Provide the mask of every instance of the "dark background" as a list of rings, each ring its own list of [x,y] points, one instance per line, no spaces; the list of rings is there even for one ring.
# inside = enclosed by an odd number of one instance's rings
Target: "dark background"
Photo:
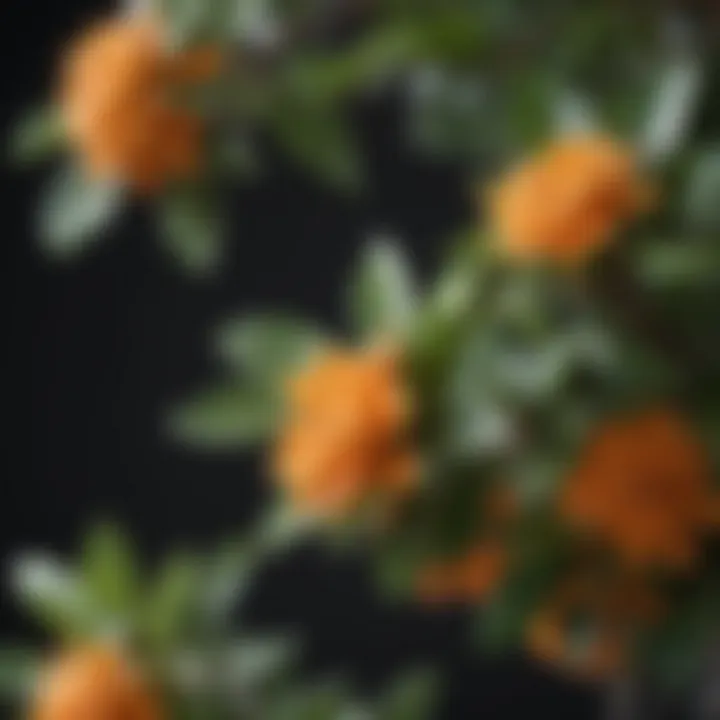
[[[122,521],[148,556],[177,545],[210,542],[250,523],[262,501],[262,479],[257,459],[245,456],[201,457],[173,446],[158,429],[164,408],[217,371],[205,343],[209,328],[231,313],[262,307],[291,308],[340,327],[339,304],[345,275],[366,233],[380,229],[395,232],[413,252],[422,273],[428,275],[439,255],[444,237],[470,216],[471,204],[458,169],[422,161],[405,149],[396,105],[389,97],[358,112],[372,173],[371,186],[360,201],[343,200],[280,162],[259,182],[232,195],[233,233],[230,259],[220,278],[203,283],[185,278],[168,263],[157,243],[151,222],[140,209],[133,212],[86,257],[66,267],[44,259],[33,242],[33,208],[43,171],[21,174],[3,168],[3,244],[9,258],[5,265],[11,290],[8,308],[10,368],[5,372],[6,468],[1,521],[3,564],[16,549],[33,545],[71,552],[88,523],[102,516]],[[337,562],[305,549],[268,568],[250,603],[249,616],[260,629],[298,628],[306,640],[306,666],[309,676],[341,671],[354,679],[361,690],[372,691],[413,662],[430,661],[444,669],[448,687],[439,718],[511,720],[533,716],[580,720],[598,717],[598,698],[592,690],[571,686],[518,658],[489,660],[473,653],[467,624],[461,614],[429,614],[405,607],[388,608],[375,601],[360,563]],[[52,65],[66,36],[111,3],[89,0],[65,2],[26,0],[5,7],[4,112],[9,119],[48,92]],[[14,609],[4,593],[0,627],[3,639],[33,637],[34,631]]]

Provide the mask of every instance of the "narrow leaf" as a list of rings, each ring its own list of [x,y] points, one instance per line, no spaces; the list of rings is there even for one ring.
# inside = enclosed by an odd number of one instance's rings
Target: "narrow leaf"
[[[267,685],[276,680],[287,672],[297,656],[297,647],[291,638],[281,637],[274,638],[246,638],[240,641],[224,658],[224,672],[233,687],[241,686],[247,689],[255,689]]]
[[[701,93],[703,81],[703,69],[699,57],[690,49],[681,51],[676,51],[661,70],[650,107],[648,118],[640,139],[641,152],[644,159],[651,163],[663,163],[680,149],[690,129]]]
[[[236,605],[240,603],[249,587],[256,563],[256,552],[249,542],[241,540],[232,540],[227,542],[207,561],[203,576],[203,585],[200,602],[201,620],[210,627],[222,627],[226,626]]]
[[[129,539],[118,527],[108,524],[97,526],[89,535],[85,542],[83,556],[84,579],[89,591],[94,595],[100,607],[109,614],[114,614],[127,620],[134,610],[134,606],[137,599],[139,579],[135,556]]]
[[[220,385],[209,389],[191,400],[185,402],[171,412],[169,419],[169,431],[178,440],[190,446],[211,449],[239,449],[256,443],[267,437],[273,430],[277,421],[277,414],[273,400],[245,386],[229,385]]]
[[[322,334],[317,328],[305,322],[281,315],[248,317],[228,321],[220,327],[217,333],[217,343],[221,356],[233,367],[248,373],[251,379],[273,385],[281,383],[284,375],[302,365],[324,342]]]
[[[175,641],[179,640],[193,618],[194,611],[197,607],[198,596],[201,589],[201,577],[200,565],[194,556],[186,554],[179,554],[170,557],[161,569],[154,587],[149,594],[147,603],[144,628],[151,642],[164,647]]]
[[[186,272],[202,277],[210,275],[218,269],[224,254],[224,224],[220,215],[220,211],[206,189],[194,186],[173,189],[163,199],[158,209],[163,244],[174,259]]]
[[[99,622],[99,615],[91,597],[78,574],[50,557],[37,554],[26,554],[19,557],[13,564],[12,582],[14,590],[23,607],[50,630],[68,638],[85,637],[98,630]]]
[[[408,332],[416,310],[417,298],[409,263],[397,244],[386,238],[380,238],[370,242],[363,252],[354,282],[351,283],[349,305],[354,327],[362,338],[385,338],[396,339],[403,338]]]
[[[41,201],[39,211],[39,233],[43,246],[50,254],[63,259],[75,257],[99,240],[111,221],[116,217],[123,205],[124,194],[121,187],[116,183],[100,181],[90,181],[81,170],[73,166],[67,166],[53,178],[47,187]]]
[[[295,546],[301,541],[309,536],[317,527],[316,520],[311,516],[299,513],[282,503],[270,509],[261,519],[255,533],[255,539],[262,554],[270,554],[281,552],[291,546]]]
[[[321,102],[299,98],[290,98],[285,102],[281,103],[275,113],[274,121],[275,135],[282,148],[298,162],[321,180],[349,193],[357,193],[362,185],[364,173],[363,163],[357,141],[347,120],[339,109]]]
[[[720,144],[705,149],[695,161],[690,171],[687,190],[684,203],[685,219],[691,227],[703,230],[714,231],[720,231]]]

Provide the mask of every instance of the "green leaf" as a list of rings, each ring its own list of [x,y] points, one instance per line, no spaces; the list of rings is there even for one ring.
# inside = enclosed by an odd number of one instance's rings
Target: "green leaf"
[[[189,274],[204,277],[212,274],[218,270],[224,255],[225,246],[225,229],[220,210],[209,193],[208,189],[193,185],[175,188],[168,192],[159,204],[158,210],[162,242],[171,256]]]
[[[544,63],[540,63],[527,72],[521,72],[506,81],[505,94],[505,121],[507,125],[507,135],[513,149],[525,152],[534,150],[552,136],[556,120],[554,116],[556,99],[559,95],[558,78],[554,71]]]
[[[283,637],[243,637],[239,638],[227,637],[227,627],[224,634],[195,646],[181,645],[166,657],[165,667],[173,687],[179,689],[184,701],[193,698],[207,711],[212,707],[225,707],[226,712],[220,714],[222,718],[235,717],[240,707],[237,700],[242,697],[242,707],[253,708],[252,717],[262,710],[266,697],[282,691],[295,659],[297,649],[293,638]],[[227,714],[228,704],[233,709],[233,713]]]
[[[115,616],[125,622],[129,622],[134,611],[139,591],[139,574],[133,549],[129,538],[116,526],[109,524],[99,526],[89,533],[85,541],[82,562],[85,582],[89,592],[93,594],[99,607],[110,616]]]
[[[73,258],[101,239],[103,232],[117,215],[123,206],[124,192],[117,183],[90,180],[76,166],[67,166],[53,178],[47,187],[41,199],[39,211],[39,235],[44,248],[50,254],[62,259]]]
[[[56,107],[40,107],[28,112],[17,124],[10,140],[10,153],[13,160],[23,165],[31,164],[46,159],[63,148],[65,136],[62,120]]]
[[[294,713],[287,716],[287,720],[335,720],[342,711],[345,704],[345,690],[342,684],[334,682],[325,682],[315,687],[304,688],[296,695],[294,703],[288,704],[288,710],[294,705]]]
[[[476,405],[456,408],[447,425],[449,435],[446,445],[453,454],[468,457],[481,457],[505,451],[511,447],[516,437],[516,429],[510,412],[489,397],[484,400],[479,398]]]
[[[284,30],[280,25],[280,20],[277,16],[277,3],[272,0],[229,0],[234,6],[230,28],[233,37],[242,41],[257,45],[275,41]]]
[[[298,650],[296,643],[290,638],[284,637],[274,638],[243,638],[224,658],[224,670],[227,674],[229,682],[233,685],[255,690],[259,687],[266,686],[274,682],[287,673],[297,656]]]
[[[407,674],[398,681],[394,685],[383,699],[380,709],[379,720],[421,720],[425,718],[430,719],[434,713],[435,700],[437,692],[437,679],[434,673],[430,671],[424,670]]]
[[[362,704],[355,702],[350,702],[345,705],[334,720],[377,720],[377,714]]]
[[[161,568],[153,587],[148,593],[144,616],[143,630],[146,636],[156,647],[167,647],[180,640],[194,618],[194,613],[197,608],[198,597],[202,587],[201,565],[195,556],[187,554],[178,554],[170,557]]]
[[[696,159],[690,171],[686,196],[684,201],[685,219],[690,226],[701,230],[716,231],[720,230],[720,145],[705,148]]]
[[[494,29],[489,21],[488,5],[475,3],[457,7],[460,4],[436,3],[434,8],[427,8],[428,12],[422,12],[416,3],[411,2],[407,10],[405,20],[407,27],[400,23],[396,24],[413,39],[415,53],[418,59],[441,58],[448,67],[460,67],[475,66],[489,48],[489,41],[493,39]]]
[[[424,393],[437,393],[438,389],[444,390],[449,366],[465,339],[467,331],[472,325],[484,320],[479,300],[487,284],[489,267],[486,249],[473,231],[463,238],[448,260],[444,264],[436,283],[421,306],[408,343],[408,358],[414,374]]]
[[[454,454],[477,457],[506,450],[514,440],[515,433],[514,422],[507,403],[500,402],[497,397],[495,381],[491,371],[492,348],[486,323],[482,322],[476,327],[471,327],[466,331],[464,341],[458,351],[453,356],[447,375],[444,419],[441,424],[447,435],[445,446]]]
[[[457,318],[466,316],[482,288],[486,284],[490,263],[489,243],[487,239],[480,236],[472,230],[462,236],[459,244],[443,266],[429,299],[429,311],[438,316],[444,321],[451,322]]]
[[[201,618],[209,627],[222,628],[226,626],[235,607],[240,603],[249,587],[257,564],[258,556],[254,543],[238,539],[233,539],[223,544],[219,550],[208,558],[203,574],[202,588],[200,600],[200,610]]]
[[[350,283],[349,305],[354,328],[362,339],[385,339],[396,340],[404,338],[409,330],[416,311],[417,298],[409,262],[397,244],[387,239],[380,238],[367,245],[360,260],[354,281]]]
[[[210,41],[216,42],[232,38],[235,32],[235,19],[240,7],[257,4],[258,0],[204,0],[200,3],[195,0],[150,0],[157,7],[156,11],[163,17],[170,40],[175,48],[184,48]]]
[[[320,102],[331,102],[344,99],[352,93],[367,91],[397,75],[407,68],[419,52],[421,39],[418,29],[408,24],[395,23],[390,25],[380,25],[360,38],[348,47],[319,55],[297,58],[289,78],[295,90]]]
[[[272,433],[277,423],[277,414],[274,399],[246,386],[234,384],[222,384],[208,389],[197,396],[181,404],[171,412],[168,422],[169,431],[175,439],[189,446],[210,449],[238,449],[260,442]]]
[[[642,156],[646,162],[656,164],[665,162],[681,149],[690,130],[701,94],[703,82],[703,67],[694,47],[672,52],[665,65],[660,70],[645,126],[638,142]]]
[[[306,322],[285,316],[277,315],[247,317],[228,321],[219,328],[217,335],[217,344],[220,353],[226,363],[247,373],[253,382],[261,382],[273,391],[279,391],[277,385],[283,382],[283,377],[288,373],[303,365],[325,342],[322,334],[317,328]]]
[[[408,135],[413,145],[429,155],[461,159],[465,162],[473,162],[494,154],[503,149],[503,124],[498,117],[498,97],[489,79],[472,75],[453,74],[438,66],[432,65],[417,69],[410,78],[409,93]]]
[[[0,647],[0,701],[15,701],[28,695],[35,685],[41,661],[36,653],[26,648],[14,647]]]
[[[284,503],[278,503],[267,511],[262,517],[253,537],[258,546],[260,552],[264,555],[284,551],[289,547],[296,546],[300,542],[305,539],[317,529],[317,522],[313,517],[299,513]]]
[[[586,134],[598,132],[602,124],[599,116],[599,112],[590,98],[576,90],[563,88],[558,91],[554,105],[555,127],[558,135]]]
[[[63,638],[74,639],[92,636],[99,628],[100,620],[98,609],[79,575],[74,570],[47,556],[27,553],[17,558],[13,565],[12,582],[15,593],[23,607],[52,632],[58,632]]]
[[[506,350],[498,353],[496,369],[496,377],[504,392],[515,398],[520,399],[526,402],[531,401],[549,400],[557,396],[572,367],[573,358],[569,347],[559,338],[553,338],[548,342],[537,347],[514,351]]]
[[[196,39],[204,28],[206,6],[211,4],[212,0],[202,3],[193,2],[193,0],[153,0],[161,6],[164,19],[167,23],[168,32],[174,47],[180,48]]]
[[[376,26],[376,30],[360,39],[341,61],[344,65],[347,85],[351,88],[365,89],[396,75],[407,68],[418,56],[422,39],[417,28],[399,23]]]
[[[713,242],[699,242],[679,241],[657,243],[649,247],[638,257],[637,268],[641,279],[653,287],[661,288],[684,287],[691,287],[702,284],[715,282],[720,271],[720,250]],[[720,192],[720,183],[717,190]],[[720,198],[720,193],[716,197]]]
[[[364,175],[364,167],[356,138],[340,109],[326,103],[291,96],[280,103],[273,116],[273,125],[277,141],[290,156],[321,180],[353,195],[361,189]]]

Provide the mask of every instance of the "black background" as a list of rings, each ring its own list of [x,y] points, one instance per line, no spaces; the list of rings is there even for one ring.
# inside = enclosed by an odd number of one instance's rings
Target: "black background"
[[[71,552],[87,523],[99,517],[113,517],[130,529],[145,554],[151,555],[173,546],[209,542],[250,523],[263,499],[262,479],[257,459],[245,456],[201,457],[173,446],[158,429],[164,408],[217,371],[206,348],[207,331],[228,314],[258,308],[290,308],[341,327],[339,308],[346,273],[365,235],[376,230],[392,230],[412,251],[422,274],[428,275],[440,254],[443,239],[469,217],[472,207],[460,170],[420,160],[405,149],[396,104],[388,98],[360,111],[358,118],[373,178],[361,201],[346,201],[309,180],[305,174],[278,162],[260,182],[233,192],[231,204],[234,217],[231,256],[220,278],[206,283],[186,279],[168,263],[157,243],[151,221],[140,208],[129,215],[84,259],[67,267],[53,264],[41,255],[34,243],[33,206],[44,173],[19,174],[3,167],[3,239],[10,296],[8,311],[10,368],[5,370],[5,475],[0,528],[4,565],[16,549],[33,545]],[[360,563],[337,562],[305,549],[268,568],[250,602],[248,614],[259,629],[296,628],[306,640],[306,669],[309,677],[341,671],[353,678],[361,690],[371,692],[411,663],[429,661],[444,669],[448,686],[440,718],[510,720],[529,716],[582,720],[599,716],[598,698],[592,689],[573,687],[519,658],[487,660],[472,652],[467,622],[460,614],[429,614],[405,607],[388,608],[375,601]],[[65,37],[109,4],[91,0],[64,2],[28,0],[5,7],[4,110],[10,118],[47,93],[52,65]],[[0,618],[3,638],[34,637],[34,630],[6,601]]]

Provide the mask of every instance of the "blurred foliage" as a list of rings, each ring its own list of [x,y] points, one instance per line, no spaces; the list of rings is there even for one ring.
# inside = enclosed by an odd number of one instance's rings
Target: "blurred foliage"
[[[156,202],[165,247],[182,268],[202,273],[221,268],[223,242],[221,186],[255,177],[269,146],[277,146],[313,174],[345,191],[358,192],[368,180],[354,110],[360,100],[398,94],[406,100],[406,137],[418,151],[455,158],[477,174],[517,156],[559,132],[601,129],[628,139],[642,151],[649,162],[668,164],[685,155],[718,62],[712,25],[700,10],[647,2],[627,3],[598,0],[582,3],[553,0],[529,3],[518,0],[444,0],[440,2],[321,1],[293,3],[274,0],[151,0],[174,49],[211,44],[225,51],[227,70],[187,98],[208,124],[206,169],[195,191],[169,189]],[[77,221],[62,217],[59,228],[43,221],[42,234],[55,254],[74,255],[116,215],[117,203],[105,189],[84,193],[73,179],[51,187],[50,208],[60,205]],[[20,122],[12,141],[13,157],[28,163],[56,153],[63,146],[62,116],[53,108],[33,112]],[[695,159],[698,187],[689,190],[688,207],[696,221],[708,227],[706,181],[713,183],[713,149],[708,149]]]
[[[345,523],[326,525],[277,503],[256,538],[275,547],[310,534],[335,547],[364,547],[379,587],[392,598],[414,598],[418,575],[432,559],[454,557],[472,548],[491,520],[485,510],[496,487],[511,488],[521,520],[502,533],[509,555],[508,575],[479,611],[477,636],[490,648],[506,650],[523,644],[530,618],[580,552],[552,512],[563,483],[591,429],[618,412],[670,401],[693,420],[720,470],[720,174],[717,31],[709,12],[692,3],[543,0],[387,0],[383,2],[248,0],[156,0],[174,48],[209,43],[223,48],[231,62],[220,76],[186,99],[208,122],[207,171],[192,183],[168,186],[152,201],[168,253],[186,270],[204,275],[221,267],[225,243],[222,204],[229,185],[252,181],[275,149],[342,192],[359,193],[369,183],[356,110],[389,95],[402,98],[404,137],[415,151],[460,164],[477,182],[562,135],[596,130],[625,142],[658,185],[655,211],[628,230],[582,274],[544,267],[510,266],[497,257],[492,230],[466,229],[455,236],[435,278],[421,284],[407,256],[393,238],[373,238],[363,250],[347,282],[347,327],[331,335],[293,313],[230,318],[218,331],[215,349],[223,367],[221,380],[182,403],[169,414],[168,431],[179,441],[200,449],[236,449],[275,438],[282,424],[286,381],[332,342],[362,348],[381,343],[398,349],[418,408],[414,436],[423,458],[420,488],[392,518],[365,506]],[[138,579],[132,556],[120,534],[106,529],[90,540],[80,568],[33,556],[18,564],[17,588],[35,614],[63,635],[120,634],[162,659],[178,660],[174,650],[191,648],[190,667],[206,668],[207,636],[242,594],[247,556],[233,545],[217,558],[176,555],[148,583]],[[414,718],[427,707],[425,682],[407,682],[370,710],[357,709],[333,683],[312,688],[272,683],[284,653],[272,645],[245,652],[226,636],[209,650],[220,653],[222,672],[198,684],[200,695],[242,682],[264,709],[261,718]],[[634,646],[636,664],[676,682],[692,677],[708,646],[720,633],[717,542],[703,545],[705,565],[690,579],[674,582],[658,577],[672,601],[668,618]],[[89,246],[132,195],[123,186],[88,181],[72,156],[44,193],[39,222],[44,245],[56,256],[74,256]],[[13,138],[14,157],[25,162],[56,154],[64,136],[55,108],[29,115]]]
[[[251,586],[262,561],[278,545],[267,532],[258,533],[254,540],[231,540],[212,552],[176,552],[151,569],[141,564],[128,537],[114,526],[102,525],[88,535],[78,562],[69,563],[44,553],[27,553],[18,557],[12,571],[12,585],[21,606],[67,646],[119,646],[139,661],[162,691],[169,718],[199,717],[217,720],[242,718],[264,720],[345,720],[350,717],[371,720],[412,720],[431,716],[436,679],[428,673],[417,671],[404,675],[373,703],[352,699],[344,682],[302,683],[296,675],[297,643],[287,632],[273,637],[258,637],[236,624],[237,602]],[[1,699],[25,702],[37,689],[37,677],[42,667],[42,653],[29,648],[5,647],[0,652]]]
[[[718,364],[710,361],[715,339],[703,342],[699,358],[685,353],[665,355],[663,338],[640,336],[626,306],[616,307],[595,287],[608,271],[599,264],[598,278],[576,283],[550,270],[508,268],[478,247],[478,238],[464,233],[434,283],[419,294],[406,256],[389,240],[369,241],[349,285],[350,344],[387,339],[401,343],[420,407],[416,433],[422,448],[425,468],[420,492],[410,498],[395,521],[388,526],[369,509],[339,525],[315,525],[314,534],[334,546],[339,534],[343,543],[362,544],[372,555],[378,588],[392,598],[412,598],[419,574],[433,557],[452,557],[472,547],[483,527],[482,504],[497,486],[511,488],[524,520],[505,537],[513,559],[511,573],[479,613],[482,645],[504,651],[523,643],[529,620],[574,559],[573,544],[558,526],[553,511],[560,489],[584,440],[602,419],[618,412],[675,397],[708,425],[707,446],[720,451],[717,420],[720,416],[720,394],[700,382],[700,371],[716,384]],[[717,254],[702,255],[703,242],[671,243],[647,239],[624,251],[626,267],[649,301],[661,308],[668,292],[698,289],[697,279],[707,276],[715,294],[708,316],[718,317],[717,275],[708,264]],[[720,629],[716,612],[698,614],[691,602],[679,601],[668,622],[650,644],[652,661],[639,654],[649,669],[682,679],[669,660],[695,667],[710,640]],[[305,333],[302,321],[284,325],[256,315],[235,327],[252,328],[257,338],[280,331],[275,347],[294,348],[297,338],[312,338],[301,352],[278,352],[246,331],[240,334],[243,360],[252,347],[253,363],[273,369],[268,395],[284,386],[283,379],[301,368],[328,341]],[[214,440],[188,428],[184,440],[212,447]],[[247,405],[236,403],[236,428],[240,434]],[[277,434],[283,411],[265,429],[268,439]],[[714,608],[720,600],[715,584],[704,601]],[[246,390],[259,387],[255,375],[245,373]],[[683,314],[693,301],[704,307],[707,297],[684,300]],[[693,623],[693,633],[670,629]],[[707,557],[712,567],[717,561],[714,549]],[[273,374],[279,357],[283,367],[278,375]]]

